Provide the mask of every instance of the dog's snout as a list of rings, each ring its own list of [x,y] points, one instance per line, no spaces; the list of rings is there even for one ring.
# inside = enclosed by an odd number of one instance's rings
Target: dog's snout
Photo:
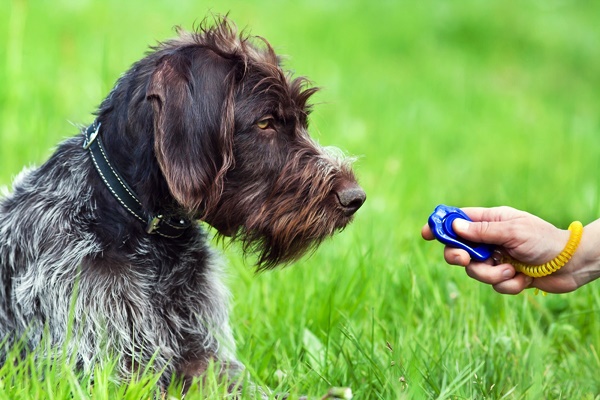
[[[339,202],[347,216],[353,215],[358,209],[362,206],[366,199],[366,194],[362,188],[357,185],[352,185],[354,186],[344,188],[336,192],[336,195]]]

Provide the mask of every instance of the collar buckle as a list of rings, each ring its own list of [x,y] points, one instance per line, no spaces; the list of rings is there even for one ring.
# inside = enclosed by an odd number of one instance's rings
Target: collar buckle
[[[85,150],[89,149],[92,144],[98,136],[101,123],[91,125],[86,131],[84,136],[85,136],[83,147]],[[94,131],[90,133],[90,128],[94,128],[95,125],[95,129]]]
[[[162,215],[156,215],[158,216],[150,217],[148,218],[148,222],[146,228],[146,232],[149,234],[155,234],[156,232],[159,228],[162,221],[163,217]]]

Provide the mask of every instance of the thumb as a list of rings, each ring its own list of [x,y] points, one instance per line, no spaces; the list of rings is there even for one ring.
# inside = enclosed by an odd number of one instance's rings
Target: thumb
[[[502,226],[502,222],[490,222],[486,221],[480,222],[474,222],[459,218],[457,218],[452,223],[452,227],[456,234],[463,238],[476,243],[483,243],[501,245],[508,239],[506,236],[507,232]]]

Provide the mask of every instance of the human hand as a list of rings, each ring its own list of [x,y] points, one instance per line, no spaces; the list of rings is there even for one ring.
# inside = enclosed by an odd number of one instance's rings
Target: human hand
[[[535,265],[544,264],[558,255],[563,249],[569,239],[570,231],[559,229],[542,219],[531,214],[508,207],[497,207],[495,208],[464,208],[463,210],[474,222],[469,222],[462,219],[453,220],[453,229],[459,236],[472,242],[496,245],[498,250],[526,264]],[[450,247],[444,249],[444,259],[450,264],[464,266],[469,276],[484,283],[491,284],[496,291],[507,294],[516,294],[529,287],[535,287],[547,292],[562,293],[571,291],[600,276],[600,256],[596,257],[598,244],[590,243],[589,237],[584,230],[582,242],[572,259],[563,267],[551,275],[540,278],[533,278],[515,271],[514,267],[509,263],[496,264],[493,258],[480,262],[472,260],[466,251]],[[424,239],[429,240],[435,239],[429,227],[425,225],[421,232]],[[588,227],[596,230],[600,230],[600,223],[597,221]]]

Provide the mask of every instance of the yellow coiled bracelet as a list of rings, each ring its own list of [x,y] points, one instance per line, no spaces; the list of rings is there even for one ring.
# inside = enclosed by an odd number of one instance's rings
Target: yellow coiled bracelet
[[[502,262],[510,263],[518,271],[526,275],[536,278],[547,276],[557,271],[565,265],[572,257],[579,245],[582,237],[583,229],[582,223],[578,221],[574,221],[569,225],[570,236],[566,245],[562,252],[555,258],[541,265],[531,265],[523,263],[507,255],[502,256]]]

